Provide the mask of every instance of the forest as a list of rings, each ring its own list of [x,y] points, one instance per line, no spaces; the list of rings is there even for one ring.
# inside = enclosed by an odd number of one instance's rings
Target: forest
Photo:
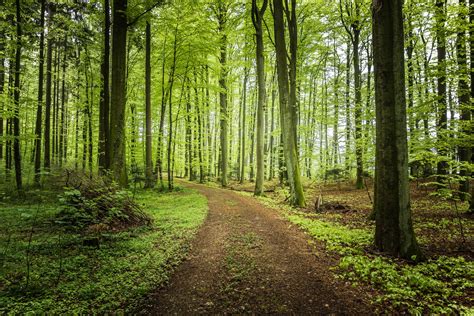
[[[470,315],[474,313],[474,123],[474,0],[0,0],[0,314],[301,314],[330,315],[439,314]]]

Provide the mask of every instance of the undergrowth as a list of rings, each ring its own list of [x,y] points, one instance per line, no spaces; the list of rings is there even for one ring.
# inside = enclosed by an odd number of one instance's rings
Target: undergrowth
[[[27,313],[46,314],[90,314],[121,313],[133,311],[136,306],[145,295],[165,281],[174,267],[180,262],[187,251],[189,241],[198,227],[203,222],[207,209],[207,203],[205,198],[192,190],[185,189],[179,192],[163,194],[156,191],[137,191],[136,201],[153,222],[150,226],[136,226],[118,231],[107,231],[102,234],[99,248],[84,246],[80,232],[66,232],[64,228],[55,224],[54,220],[62,207],[56,199],[45,200],[38,204],[32,204],[27,201],[0,201],[0,292],[0,314],[23,314]]]
[[[350,228],[340,224],[312,217],[306,213],[298,211],[286,205],[278,205],[271,199],[262,197],[258,199],[267,206],[277,209],[291,222],[299,226],[314,238],[324,242],[328,250],[336,252],[341,258],[339,264],[335,269],[339,277],[349,280],[355,286],[360,283],[370,285],[381,292],[374,300],[379,309],[380,313],[395,313],[406,312],[413,315],[432,314],[460,314],[473,315],[474,311],[469,297],[474,291],[474,263],[461,257],[451,257],[441,256],[416,265],[386,257],[372,254],[366,250],[373,244],[373,235],[370,230]]]

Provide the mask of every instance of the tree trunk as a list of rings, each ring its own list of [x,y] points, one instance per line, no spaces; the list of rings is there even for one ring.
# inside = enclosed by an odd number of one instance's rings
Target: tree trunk
[[[51,32],[52,26],[52,16],[54,13],[50,3],[48,6],[48,28],[47,53],[47,57],[46,64],[47,62],[46,77],[46,93],[45,108],[44,147],[44,168],[46,172],[50,172],[51,162],[51,134],[51,107],[52,95],[51,97],[52,89],[52,60],[53,40]]]
[[[241,154],[240,181],[241,185],[245,180],[246,154],[246,121],[247,111],[246,107],[247,103],[247,88],[248,76],[249,70],[245,66],[244,71],[242,99],[242,129],[241,150]]]
[[[376,120],[377,124],[374,210],[376,215],[376,224],[375,243],[379,250],[408,259],[421,260],[422,256],[414,235],[411,218],[409,195],[408,168],[408,156],[406,122],[405,84],[404,63],[404,40],[402,10],[402,0],[374,0],[373,5],[373,35],[376,101]]]
[[[474,98],[474,40],[474,0],[469,0],[469,24],[470,26],[469,31],[470,53],[470,99],[473,100]],[[470,191],[470,196],[471,196],[469,204],[469,212],[474,214],[474,186],[471,186]],[[471,163],[474,163],[474,148],[471,146]],[[474,115],[474,110],[471,110],[471,120]],[[472,129],[471,132],[472,135]]]
[[[285,36],[283,10],[283,5],[282,0],[274,0],[274,30],[276,57],[279,89],[280,111],[280,119],[282,131],[282,136],[286,166],[287,168],[288,180],[290,187],[290,203],[296,206],[304,206],[305,202],[299,166],[297,150],[297,145],[295,141],[296,126],[294,125],[295,121],[295,110],[296,104],[289,104],[289,77]]]
[[[101,68],[101,77],[102,81],[101,84],[99,112],[99,146],[98,150],[99,162],[99,170],[105,170],[110,168],[110,92],[110,82],[109,84],[110,65],[110,0],[104,0],[104,29],[103,33],[104,39],[104,44]]]
[[[67,41],[65,37],[64,44],[64,53],[62,67],[62,86],[61,91],[62,89],[61,98],[61,114],[60,118],[61,122],[59,134],[59,164],[61,167],[64,160],[64,151],[65,139],[67,142],[67,138],[65,136],[65,130],[66,108],[66,67],[67,51],[66,53],[67,45]]]
[[[21,158],[20,149],[20,121],[19,117],[20,99],[20,77],[22,38],[22,28],[21,15],[20,0],[16,0],[16,41],[15,64],[14,94],[14,104],[13,131],[14,140],[13,147],[14,155],[15,175],[17,190],[20,196],[23,194],[22,174]]]
[[[437,45],[438,67],[437,83],[438,87],[438,120],[437,124],[438,132],[438,152],[440,156],[444,156],[447,154],[444,142],[447,130],[447,123],[446,78],[446,45],[445,22],[446,18],[445,7],[445,0],[436,0],[436,35]],[[438,183],[442,183],[445,182],[444,176],[447,174],[447,162],[442,159],[437,163]]]
[[[351,150],[351,128],[350,105],[350,45],[348,42],[346,52],[346,66],[345,71],[346,69],[345,84],[345,114],[346,118],[345,135],[345,170],[349,176],[351,172],[350,154]]]
[[[147,20],[146,27],[146,41],[145,64],[145,100],[146,98],[145,106],[146,126],[145,131],[146,143],[145,147],[146,155],[146,164],[145,179],[146,177],[145,186],[147,188],[152,188],[154,185],[152,166],[152,130],[151,97],[151,27],[149,22]]]
[[[40,186],[41,174],[41,151],[42,129],[43,88],[44,74],[44,41],[45,9],[45,0],[41,0],[41,13],[40,24],[41,30],[40,37],[39,60],[38,90],[38,101],[36,117],[35,132],[35,145],[34,166],[35,174],[34,181],[36,185]],[[3,91],[3,78],[0,83],[2,86]],[[3,69],[3,61],[1,66]],[[3,121],[1,125],[3,128]]]
[[[470,163],[472,154],[472,146],[466,136],[469,136],[472,127],[469,127],[471,119],[470,98],[469,91],[467,62],[466,58],[467,46],[465,33],[466,17],[464,12],[466,4],[466,0],[459,0],[460,11],[459,15],[459,19],[461,23],[459,26],[460,29],[457,35],[457,51],[458,73],[459,78],[458,85],[458,97],[460,106],[461,118],[461,131],[465,134],[462,136],[463,140],[459,149],[459,157],[461,161],[467,165]],[[461,181],[460,190],[464,194],[461,194],[461,199],[466,200],[470,191],[470,184],[469,182],[470,174],[468,166],[461,168],[460,176],[467,178],[465,180]]]
[[[219,1],[217,14],[218,24],[218,33],[220,37],[220,54],[219,58],[220,66],[219,84],[220,90],[219,94],[220,106],[220,144],[221,148],[220,155],[220,160],[221,182],[222,187],[227,187],[227,181],[228,149],[228,117],[227,94],[227,37],[226,33],[227,11],[228,9],[222,1]]]
[[[113,22],[112,45],[112,77],[111,100],[110,133],[110,141],[111,147],[110,156],[111,168],[114,180],[122,186],[127,186],[128,182],[128,178],[126,164],[126,156],[125,145],[126,135],[125,131],[126,113],[126,60],[127,56],[126,52],[127,48],[127,0],[114,0],[113,5]]]
[[[362,124],[362,110],[361,87],[361,75],[359,51],[360,31],[360,21],[357,19],[357,22],[352,24],[352,28],[354,36],[353,39],[353,57],[354,77],[355,99],[355,108],[354,112],[355,116],[355,138],[356,170],[356,189],[363,189],[363,164]],[[356,0],[356,17],[359,18],[360,13],[358,11],[359,7]]]
[[[264,114],[264,110],[266,99],[264,52],[263,35],[262,21],[267,5],[268,1],[264,0],[261,9],[258,8],[256,0],[252,0],[252,20],[255,28],[256,44],[256,57],[257,71],[258,93],[257,118],[257,126],[256,149],[257,158],[256,173],[256,182],[254,192],[256,196],[262,195],[264,190],[263,184],[264,180]]]

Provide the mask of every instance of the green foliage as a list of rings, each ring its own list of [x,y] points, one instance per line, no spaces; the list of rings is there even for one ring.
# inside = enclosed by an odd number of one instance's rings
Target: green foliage
[[[354,253],[360,253],[361,249],[356,247],[369,245],[373,241],[373,236],[368,231],[361,229],[348,229],[347,227],[337,224],[304,217],[301,213],[297,213],[293,214],[288,214],[287,218],[293,223],[305,229],[313,237],[319,240],[325,241],[328,248],[342,254]]]
[[[108,183],[100,178],[93,180],[87,180],[80,185],[78,189],[72,188],[67,188],[60,198],[60,202],[62,206],[61,210],[57,216],[56,223],[71,229],[79,229],[90,228],[93,224],[95,229],[108,230],[121,229],[132,226],[151,225],[152,219],[148,215],[143,212],[141,208],[130,195],[127,191],[120,189],[116,183]]]
[[[167,279],[171,270],[181,261],[187,250],[190,239],[205,217],[207,208],[206,199],[194,191],[185,189],[177,193],[161,194],[155,191],[137,191],[137,200],[144,210],[154,221],[150,227],[132,227],[118,232],[105,234],[98,249],[83,246],[80,234],[71,233],[63,234],[62,229],[56,230],[57,226],[49,224],[58,215],[58,205],[52,202],[44,203],[39,207],[21,204],[0,204],[0,264],[2,268],[0,275],[0,313],[19,314],[30,313],[69,314],[89,314],[120,313],[131,311],[145,294],[158,287]],[[32,241],[28,242],[30,232],[32,232]],[[29,260],[29,274],[26,266]],[[72,197],[78,193],[71,192]]]
[[[369,284],[376,289],[381,290],[380,294],[375,297],[374,302],[383,307],[386,312],[396,312],[405,311],[413,315],[430,314],[456,314],[461,312],[469,314],[470,310],[463,305],[463,300],[474,287],[474,263],[461,257],[456,258],[443,256],[415,265],[410,265],[405,262],[396,261],[389,258],[372,255],[366,250],[373,241],[373,234],[367,229],[352,229],[340,224],[314,218],[308,213],[297,211],[285,205],[277,205],[274,200],[260,196],[259,200],[269,207],[276,208],[284,216],[307,232],[314,238],[324,242],[327,248],[338,253],[341,257],[340,264],[334,269],[340,273],[340,277],[350,281],[355,285],[359,283]],[[445,218],[435,225],[438,230],[440,226],[453,225]]]
[[[376,257],[371,257],[364,255],[350,255],[342,258],[339,266],[342,270],[342,276],[354,282],[363,281],[383,290],[384,294],[378,298],[377,302],[383,304],[390,303],[394,310],[406,310],[411,314],[417,315],[426,314],[451,314],[467,310],[457,302],[463,295],[474,287],[474,262],[466,261],[463,257],[451,258],[442,256],[435,260],[431,260],[414,266],[405,264],[400,265],[388,258]]]

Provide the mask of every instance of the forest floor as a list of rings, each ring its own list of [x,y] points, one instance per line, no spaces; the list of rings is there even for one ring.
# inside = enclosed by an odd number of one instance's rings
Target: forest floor
[[[143,314],[215,314],[243,313],[328,314],[458,314],[473,313],[474,271],[472,251],[474,226],[472,218],[463,213],[466,204],[456,205],[433,195],[429,187],[412,185],[412,203],[416,233],[428,260],[417,265],[380,254],[372,247],[374,223],[367,218],[371,210],[372,190],[354,190],[349,184],[335,183],[306,184],[307,208],[297,209],[289,207],[285,201],[288,192],[268,182],[266,196],[261,198],[252,197],[253,183],[231,183],[228,189],[219,189],[215,183],[200,185],[179,181],[184,185],[198,191],[207,197],[209,208],[208,217],[196,236],[189,255],[172,276],[168,285],[149,296],[139,311]],[[323,199],[321,210],[314,209],[317,198]]]
[[[321,245],[310,240],[308,236],[273,210],[263,205],[255,199],[227,190],[187,183],[186,186],[197,190],[207,197],[209,208],[207,219],[195,238],[191,251],[186,261],[182,263],[172,277],[169,284],[151,296],[141,312],[145,314],[190,314],[199,313],[212,314],[247,313],[334,314],[371,314],[368,292],[360,292],[343,281],[334,277],[330,270],[336,259],[323,250]]]

